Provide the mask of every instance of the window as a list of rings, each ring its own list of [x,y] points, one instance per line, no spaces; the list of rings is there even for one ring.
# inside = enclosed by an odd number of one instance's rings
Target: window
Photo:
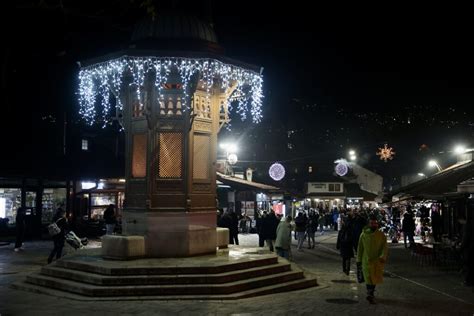
[[[210,136],[205,135],[196,134],[194,138],[194,144],[193,167],[193,178],[203,180],[209,179],[209,171],[210,149]]]
[[[308,172],[311,173],[312,173],[312,166],[309,166],[308,168]]]
[[[81,148],[84,151],[88,151],[88,140],[86,139],[82,139]]]
[[[132,177],[137,178],[142,178],[146,176],[146,169],[147,139],[147,134],[138,134],[133,135],[133,139],[132,162]]]
[[[331,192],[341,192],[341,184],[337,183],[330,183],[328,186],[328,191]]]
[[[182,164],[183,160],[182,145],[182,134],[174,132],[165,132],[159,134],[158,143],[159,141],[159,159],[158,174],[159,178],[177,179],[182,177]]]

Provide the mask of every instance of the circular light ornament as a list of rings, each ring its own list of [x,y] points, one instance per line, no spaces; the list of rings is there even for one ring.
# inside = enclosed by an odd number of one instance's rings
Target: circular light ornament
[[[273,180],[278,181],[282,180],[285,176],[285,170],[284,166],[279,163],[275,163],[271,165],[269,169],[269,175]]]
[[[349,169],[347,164],[343,163],[338,163],[335,167],[335,171],[337,175],[341,176],[341,177],[346,175],[347,174]]]
[[[238,158],[236,154],[229,154],[228,157],[228,162],[232,165],[236,164],[238,160]]]

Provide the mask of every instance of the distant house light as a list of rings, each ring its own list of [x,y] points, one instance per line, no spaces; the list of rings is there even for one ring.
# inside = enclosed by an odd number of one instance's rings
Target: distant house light
[[[97,185],[96,184],[95,182],[81,182],[81,186],[83,190],[85,190],[93,188]]]
[[[81,149],[84,151],[88,151],[89,150],[88,145],[88,140],[86,139],[82,139],[81,145]]]

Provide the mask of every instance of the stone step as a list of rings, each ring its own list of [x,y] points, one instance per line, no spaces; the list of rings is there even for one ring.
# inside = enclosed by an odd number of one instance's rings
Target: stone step
[[[278,257],[274,255],[268,255],[261,258],[249,260],[235,261],[224,264],[220,263],[213,266],[212,262],[207,265],[197,265],[154,266],[149,264],[141,266],[135,262],[133,266],[118,267],[107,263],[107,261],[102,262],[99,260],[89,262],[78,260],[58,260],[54,265],[71,270],[75,270],[105,275],[114,275],[118,276],[133,275],[167,275],[200,274],[216,274],[264,266],[278,264]]]
[[[226,295],[219,294],[215,295],[174,295],[158,296],[154,295],[144,296],[121,296],[120,300],[136,301],[153,300],[193,300],[197,301],[208,300],[217,300],[215,301],[242,299],[265,295],[274,294],[291,291],[307,289],[318,285],[317,281],[315,277],[306,277],[303,279],[295,280],[250,290]],[[22,290],[36,293],[49,295],[79,301],[116,301],[117,297],[99,297],[85,296],[63,291],[27,283],[22,281],[12,284],[12,289]]]
[[[42,268],[41,273],[43,275],[97,285],[106,285],[110,286],[119,285],[137,285],[180,284],[220,284],[232,282],[268,275],[290,271],[292,266],[288,263],[283,262],[275,264],[262,266],[253,268],[215,274],[204,274],[152,275],[131,275],[121,276],[101,275],[93,273],[67,269],[59,266],[49,265]]]
[[[26,282],[33,284],[87,296],[95,296],[99,297],[112,296],[141,296],[158,295],[162,296],[185,295],[216,295],[229,294],[248,291],[253,289],[271,286],[298,280],[305,280],[302,270],[296,269],[296,270],[259,277],[222,284],[198,284],[176,285],[152,285],[100,286],[83,283],[75,281],[62,279],[39,274],[27,276]],[[307,284],[306,283],[295,283],[296,290],[298,284]]]

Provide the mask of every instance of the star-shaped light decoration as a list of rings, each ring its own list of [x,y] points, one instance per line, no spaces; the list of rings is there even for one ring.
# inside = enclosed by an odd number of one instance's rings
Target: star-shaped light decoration
[[[385,143],[383,148],[379,148],[377,153],[375,154],[378,155],[380,158],[380,160],[384,160],[386,162],[393,159],[393,157],[396,153],[394,152],[392,147],[388,147],[387,143],[386,145]]]

